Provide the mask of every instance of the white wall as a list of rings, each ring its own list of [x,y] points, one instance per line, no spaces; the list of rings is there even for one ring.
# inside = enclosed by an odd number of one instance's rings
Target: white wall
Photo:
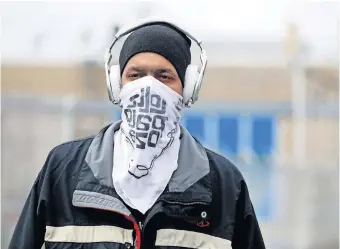
[[[296,21],[299,27],[304,41],[311,49],[309,60],[330,60],[337,61],[337,3],[329,2],[304,4],[305,1],[275,0],[209,1],[198,0],[174,1],[124,1],[72,3],[45,2],[27,3],[22,2],[10,3],[0,3],[0,10],[2,25],[1,45],[2,61],[6,63],[15,62],[25,63],[42,62],[77,62],[87,58],[102,61],[104,52],[111,40],[113,25],[125,23],[150,14],[162,15],[172,19],[206,42],[210,59],[218,55],[224,57],[229,55],[227,50],[240,53],[235,56],[242,59],[255,53],[264,56],[273,52],[261,50],[261,46],[257,47],[255,43],[275,43],[280,52],[281,48],[277,42],[285,38],[286,25],[290,21]],[[246,43],[235,48],[223,42],[237,43],[241,41]],[[89,38],[87,43],[82,42],[82,35]],[[216,47],[215,41],[221,42]]]

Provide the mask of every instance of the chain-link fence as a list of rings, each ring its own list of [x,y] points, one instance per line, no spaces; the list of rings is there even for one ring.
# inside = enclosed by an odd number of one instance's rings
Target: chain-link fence
[[[109,104],[88,101],[84,102],[76,102],[71,98],[66,98],[59,100],[50,100],[18,98],[7,98],[2,98],[2,242],[2,248],[6,248],[23,205],[34,180],[43,164],[49,151],[55,146],[68,140],[97,133],[102,127],[118,118],[119,110]],[[255,207],[259,212],[259,218],[265,240],[269,249],[296,249],[313,248],[332,249],[338,248],[338,223],[339,219],[338,206],[338,173],[337,162],[325,162],[325,165],[280,165],[269,159],[261,162],[245,164],[236,162],[246,178]]]

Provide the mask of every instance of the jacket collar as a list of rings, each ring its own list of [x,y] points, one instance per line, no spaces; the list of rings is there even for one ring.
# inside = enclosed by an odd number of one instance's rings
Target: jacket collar
[[[81,207],[89,207],[114,211],[130,216],[131,214],[114,189],[112,181],[114,134],[120,127],[121,120],[104,128],[94,137],[85,157],[79,176],[75,191],[73,195],[73,205]],[[184,127],[181,127],[181,142],[177,169],[174,173],[169,183],[166,191],[160,196],[159,200],[188,204],[200,202],[207,203],[211,203],[212,197],[209,161],[205,150],[201,144],[194,139]]]

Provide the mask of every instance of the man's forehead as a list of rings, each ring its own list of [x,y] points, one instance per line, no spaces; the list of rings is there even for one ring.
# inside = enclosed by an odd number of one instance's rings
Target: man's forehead
[[[174,67],[171,63],[171,62],[162,56],[154,53],[144,52],[146,53],[141,53],[134,56],[129,60],[126,66],[126,70],[144,71],[157,70],[162,70],[166,72],[176,71]]]

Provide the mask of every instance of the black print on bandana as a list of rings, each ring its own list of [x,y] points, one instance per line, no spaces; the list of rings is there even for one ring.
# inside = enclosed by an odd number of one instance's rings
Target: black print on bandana
[[[124,110],[125,117],[128,124],[131,129],[126,137],[131,139],[130,143],[134,149],[144,150],[147,148],[155,148],[165,128],[166,122],[169,118],[164,114],[166,113],[167,103],[162,97],[157,94],[150,93],[150,87],[146,87],[141,89],[140,93],[133,95],[130,99],[130,103]],[[155,160],[164,153],[164,151],[170,147],[174,139],[174,136],[177,131],[177,126],[175,122],[175,128],[167,134],[169,141],[167,144],[158,155],[154,157],[150,165],[137,165],[138,172],[131,172],[129,169],[129,173],[136,178],[141,178],[147,175],[153,166]]]
[[[125,117],[128,124],[132,129],[129,134],[133,142],[136,143],[136,148],[144,150],[147,146],[155,148],[161,134],[165,128],[165,124],[168,119],[165,115],[167,105],[166,101],[156,94],[150,94],[150,87],[145,88],[147,89],[142,88],[140,94],[133,95],[130,99],[131,102],[124,111]],[[138,110],[138,115],[136,115],[136,110]]]

